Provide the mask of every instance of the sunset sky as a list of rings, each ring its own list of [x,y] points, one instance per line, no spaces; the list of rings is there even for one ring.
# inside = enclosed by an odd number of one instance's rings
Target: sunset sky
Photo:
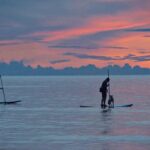
[[[150,0],[0,0],[0,61],[9,63],[11,61],[22,61],[26,65],[30,65],[34,67],[38,65],[45,66],[51,66],[57,68],[62,68],[70,66],[77,67],[84,65],[93,64],[98,67],[102,67],[111,64],[116,64],[121,66],[128,62],[132,66],[137,65],[150,68]]]

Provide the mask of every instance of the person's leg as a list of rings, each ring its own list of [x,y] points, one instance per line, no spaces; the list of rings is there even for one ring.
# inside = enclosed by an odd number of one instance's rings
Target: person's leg
[[[113,109],[114,107],[114,99],[113,97],[112,104]]]
[[[105,102],[105,94],[106,93],[102,92],[102,98],[101,103],[101,107],[104,108]]]
[[[103,97],[104,105],[103,103],[104,107],[108,106],[106,104],[107,93],[105,93],[104,92]]]
[[[102,95],[101,104],[101,108],[103,108],[103,97]]]

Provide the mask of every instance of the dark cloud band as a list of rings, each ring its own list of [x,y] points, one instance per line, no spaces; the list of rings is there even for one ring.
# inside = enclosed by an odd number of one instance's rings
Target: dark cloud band
[[[114,57],[102,56],[90,55],[78,53],[71,53],[67,52],[69,53],[64,53],[64,55],[78,57],[76,58],[85,59],[90,59],[101,60],[105,61],[120,60],[129,60],[139,62],[146,61],[150,61],[150,55],[138,56],[132,54],[126,55],[128,56],[120,57],[118,56]]]
[[[62,60],[58,60],[50,61],[51,64],[55,64],[68,62],[71,60],[68,59],[60,59]]]

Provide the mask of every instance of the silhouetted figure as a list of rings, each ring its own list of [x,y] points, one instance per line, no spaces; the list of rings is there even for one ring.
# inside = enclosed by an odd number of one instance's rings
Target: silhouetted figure
[[[100,88],[100,92],[102,93],[101,108],[105,108],[107,105],[106,104],[107,92],[108,92],[107,88],[109,85],[109,83],[110,79],[108,78],[106,78],[103,82]]]
[[[109,108],[114,108],[114,100],[113,95],[109,95],[109,97],[108,104]]]

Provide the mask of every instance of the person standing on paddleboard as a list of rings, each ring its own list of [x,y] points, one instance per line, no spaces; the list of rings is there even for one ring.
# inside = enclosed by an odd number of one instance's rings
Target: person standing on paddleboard
[[[107,88],[109,85],[109,81],[110,81],[109,77],[105,79],[102,84],[100,88],[99,93],[100,91],[102,95],[101,104],[101,108],[105,108],[107,105],[106,106],[106,101],[108,89]]]

